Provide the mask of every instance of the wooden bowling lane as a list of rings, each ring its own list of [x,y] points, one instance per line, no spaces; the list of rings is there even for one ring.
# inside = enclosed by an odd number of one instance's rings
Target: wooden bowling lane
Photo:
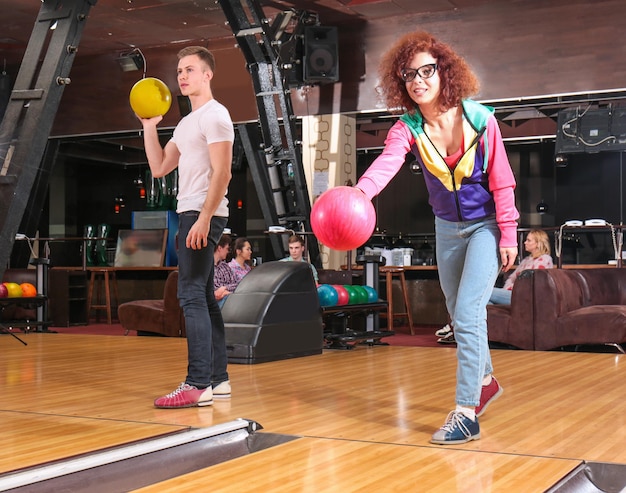
[[[98,450],[174,432],[186,428],[159,424],[57,415],[53,414],[24,412],[2,411],[0,415],[3,424],[2,439],[3,445],[0,449],[0,474],[63,459],[72,456],[89,453]]]
[[[542,457],[532,457],[494,453],[469,452],[465,450],[317,438],[303,438],[159,483],[135,490],[142,493],[190,493],[199,491],[226,492],[389,492],[540,492],[546,490],[578,465],[580,461]]]
[[[309,481],[311,468],[318,471],[319,481],[337,482],[344,491],[366,491],[364,484],[395,484],[399,476],[429,484],[446,484],[440,491],[463,491],[457,485],[472,484],[464,471],[475,469],[484,491],[502,491],[502,485],[510,485],[505,491],[528,491],[530,472],[541,484],[540,492],[585,460],[626,464],[626,402],[623,398],[624,355],[612,354],[494,350],[491,355],[504,393],[481,418],[481,439],[459,446],[434,446],[428,440],[454,405],[455,348],[359,346],[349,351],[327,351],[319,355],[252,365],[229,365],[234,397],[205,408],[162,410],[153,408],[153,398],[176,389],[186,371],[186,340],[174,338],[136,337],[33,333],[22,335],[29,346],[23,346],[9,336],[0,337],[3,348],[0,370],[3,386],[0,414],[4,417],[4,449],[0,449],[0,471],[5,472],[195,427],[209,427],[244,417],[262,424],[264,431],[303,438],[212,467],[210,477],[236,478],[242,484],[257,474],[262,484],[272,485],[272,481]]]

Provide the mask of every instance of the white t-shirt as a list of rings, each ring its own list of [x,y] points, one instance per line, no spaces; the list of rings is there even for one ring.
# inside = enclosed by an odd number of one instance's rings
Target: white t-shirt
[[[212,143],[227,141],[232,143],[234,139],[234,127],[228,110],[220,103],[213,99],[182,118],[174,130],[171,141],[175,143],[180,153],[180,157],[178,165],[179,179],[179,190],[177,196],[177,212],[200,211],[205,201],[213,170],[210,161],[208,145]],[[228,217],[228,199],[224,196],[215,213],[215,216]]]

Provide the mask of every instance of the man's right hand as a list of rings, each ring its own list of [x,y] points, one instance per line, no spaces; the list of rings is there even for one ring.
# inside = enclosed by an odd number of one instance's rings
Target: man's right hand
[[[135,114],[135,115],[139,120],[144,128],[147,126],[152,126],[156,127],[163,119],[163,115],[159,115],[151,118],[141,118],[139,115]]]

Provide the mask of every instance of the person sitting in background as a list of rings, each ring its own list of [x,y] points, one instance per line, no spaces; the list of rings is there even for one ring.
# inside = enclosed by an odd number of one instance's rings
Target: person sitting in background
[[[300,236],[294,234],[289,237],[288,241],[289,251],[290,255],[280,260],[281,261],[286,261],[307,262],[303,256],[305,249],[305,244],[304,239]],[[312,271],[315,282],[318,283],[318,274],[316,269],[313,265],[309,263],[309,265]]]
[[[534,269],[547,269],[555,267],[553,263],[548,235],[545,231],[537,229],[532,229],[528,234],[524,243],[524,249],[530,254],[525,257],[511,275],[506,278],[503,288],[494,287],[489,302],[491,304],[511,304],[512,291],[515,281],[523,271]]]
[[[214,254],[214,294],[220,308],[222,307],[228,297],[236,288],[239,282],[230,266],[225,260],[230,252],[230,245],[232,241],[230,235],[223,234],[216,247]]]
[[[452,344],[456,343],[454,336],[453,330],[453,326],[452,322],[450,322],[441,328],[436,331],[435,334],[438,338],[437,343],[442,344]]]
[[[234,251],[234,256],[228,264],[234,273],[238,283],[251,269],[251,263],[252,249],[248,239],[241,237],[236,239],[232,248]]]
[[[537,229],[532,229],[528,234],[524,243],[524,249],[530,254],[524,258],[513,272],[506,278],[503,288],[494,287],[488,304],[511,304],[512,291],[515,281],[523,271],[534,269],[548,269],[554,267],[548,235],[545,231]],[[436,341],[441,344],[450,344],[455,343],[453,325],[450,323],[434,333],[440,338]]]

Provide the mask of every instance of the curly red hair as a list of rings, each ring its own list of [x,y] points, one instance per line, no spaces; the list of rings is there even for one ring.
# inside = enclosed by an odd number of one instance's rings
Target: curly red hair
[[[465,60],[453,51],[449,45],[439,41],[427,32],[419,31],[406,34],[396,41],[389,51],[384,54],[379,68],[380,82],[378,87],[384,95],[387,106],[391,111],[415,111],[416,105],[408,94],[405,83],[400,76],[401,69],[407,66],[414,56],[419,53],[426,52],[433,56],[437,61],[437,70],[441,81],[440,106],[444,111],[460,104],[462,100],[477,94],[479,90],[479,84],[478,80]]]

